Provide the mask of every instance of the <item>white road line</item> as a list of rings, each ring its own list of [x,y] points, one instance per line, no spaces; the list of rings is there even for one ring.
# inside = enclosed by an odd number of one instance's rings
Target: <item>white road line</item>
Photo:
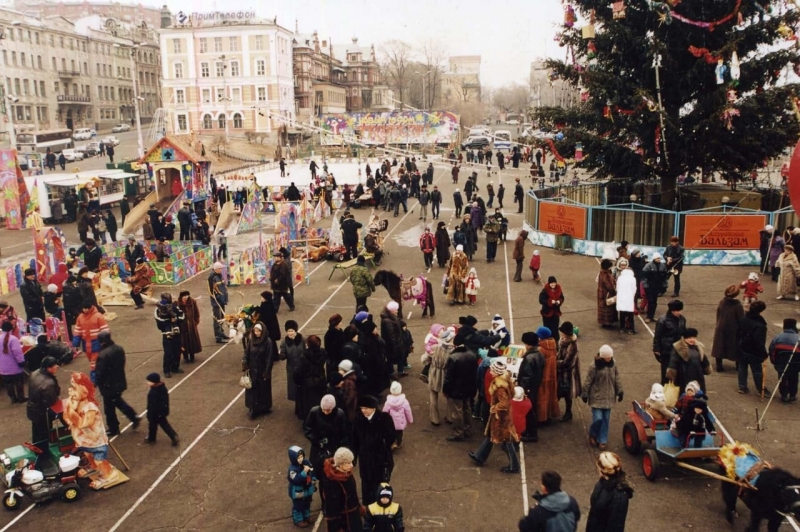
[[[36,507],[36,504],[32,504],[5,526],[0,532],[4,532],[8,530],[16,523],[25,516],[25,515]]]
[[[511,298],[509,266],[508,260],[507,249],[507,244],[505,240],[503,243],[503,247],[505,263],[505,273],[507,289],[507,297],[509,318],[511,342],[512,344],[514,341],[514,331],[513,314]]]

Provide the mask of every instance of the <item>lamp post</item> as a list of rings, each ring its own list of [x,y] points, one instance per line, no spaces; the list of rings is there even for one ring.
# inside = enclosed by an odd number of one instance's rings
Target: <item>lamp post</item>
[[[131,65],[131,72],[133,80],[133,86],[134,98],[133,100],[136,126],[137,132],[138,152],[138,156],[141,157],[145,154],[142,132],[140,110],[139,106],[140,102],[143,98],[139,95],[137,80],[138,76],[135,59],[136,51],[139,47],[139,45],[133,42],[129,54],[129,58]],[[121,44],[115,43],[113,47],[122,49]]]
[[[225,71],[228,66],[226,62],[226,55],[223,55],[217,58],[222,61],[223,94],[224,110],[223,109],[225,120],[224,126],[225,130],[225,140],[227,144],[229,141],[228,113],[228,102],[231,99],[228,97],[226,80]]]
[[[4,98],[6,99],[5,106],[6,110],[9,144],[12,149],[16,149],[17,147],[14,119],[14,108],[13,104],[15,101],[15,97],[10,94],[9,78],[6,78],[4,92]]]

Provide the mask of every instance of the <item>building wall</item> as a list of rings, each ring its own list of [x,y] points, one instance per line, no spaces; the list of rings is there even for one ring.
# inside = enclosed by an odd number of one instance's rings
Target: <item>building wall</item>
[[[171,131],[175,133],[197,132],[203,134],[224,133],[226,121],[229,135],[242,135],[247,131],[268,132],[284,123],[278,116],[288,119],[295,119],[291,34],[288,30],[268,22],[250,22],[241,24],[215,24],[192,29],[188,27],[171,27],[160,31],[162,73],[163,79],[162,98],[169,115]]]
[[[19,0],[15,2],[17,10],[21,12],[26,11],[38,14],[43,17],[57,15],[62,16],[70,20],[76,20],[91,15],[99,15],[103,17],[115,18],[126,22],[138,24],[144,22],[151,28],[158,28],[160,24],[160,8],[146,7],[139,3],[124,4],[115,2],[93,2],[83,1],[71,2],[33,1]]]
[[[440,95],[440,105],[447,106],[460,102],[476,102],[481,100],[481,87],[480,74],[481,56],[450,56],[448,62],[448,71],[442,75],[442,87]]]

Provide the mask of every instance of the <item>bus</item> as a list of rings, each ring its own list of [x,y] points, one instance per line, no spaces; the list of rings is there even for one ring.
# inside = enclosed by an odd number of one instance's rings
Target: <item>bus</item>
[[[72,136],[72,131],[69,129],[52,130],[31,132],[21,132],[17,134],[17,149],[21,152],[34,152],[45,153],[49,147],[52,152],[59,152],[66,148],[70,148],[74,147]]]

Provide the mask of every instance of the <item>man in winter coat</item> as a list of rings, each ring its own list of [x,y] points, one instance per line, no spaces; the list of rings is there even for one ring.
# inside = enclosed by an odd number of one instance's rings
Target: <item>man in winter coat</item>
[[[373,278],[365,264],[365,258],[362,256],[358,256],[356,265],[352,267],[349,277],[350,282],[353,287],[353,294],[356,300],[356,309],[361,306],[366,304],[367,299],[376,289]]]
[[[431,214],[433,219],[438,219],[440,212],[440,205],[442,202],[442,195],[437,186],[434,186],[432,191],[430,195],[431,209]]]
[[[163,293],[154,313],[157,327],[162,335],[162,344],[163,352],[162,365],[165,378],[171,378],[172,373],[185,373],[180,367],[181,351],[180,325],[185,319],[185,315],[183,311],[172,298],[171,294],[167,293]]]
[[[514,202],[518,204],[518,213],[523,213],[524,191],[519,178],[514,179],[516,182],[514,194]]]
[[[132,422],[134,431],[138,428],[140,421],[134,409],[122,398],[122,394],[127,388],[125,369],[125,350],[112,340],[110,332],[104,331],[97,336],[101,349],[98,355],[95,368],[95,382],[102,395],[106,420],[107,435],[111,437],[119,434],[119,421],[116,414],[117,407]]]
[[[471,429],[469,400],[474,397],[477,391],[477,384],[476,379],[478,363],[478,357],[474,352],[469,350],[457,336],[454,342],[457,346],[450,354],[445,365],[445,373],[442,391],[447,399],[448,410],[451,414],[453,433],[447,440],[453,442],[462,441],[468,437]]]
[[[527,230],[522,230],[519,234],[515,241],[512,257],[516,262],[516,268],[514,278],[514,282],[522,282],[522,274],[523,262],[525,257],[524,252],[524,247],[528,234]]]
[[[739,393],[748,393],[747,382],[748,367],[751,370],[756,389],[760,395],[765,396],[770,394],[765,385],[762,365],[769,355],[766,348],[767,324],[761,313],[766,309],[766,305],[762,300],[751,303],[749,310],[738,323],[736,337],[738,369],[738,377]]]
[[[105,318],[90,301],[84,301],[82,305],[82,312],[77,318],[73,333],[72,346],[78,349],[83,343],[83,349],[89,361],[92,373],[94,372],[96,360],[100,349],[98,337],[101,332],[109,330],[107,322]]]
[[[223,265],[219,262],[215,262],[211,273],[208,278],[207,282],[210,302],[213,316],[213,328],[215,335],[216,343],[227,343],[226,333],[223,329],[223,325],[219,322],[224,318],[225,307],[228,302],[228,296],[227,287],[222,275]]]
[[[666,290],[668,279],[668,271],[666,266],[663,262],[662,257],[659,253],[654,253],[652,261],[646,264],[642,271],[643,282],[647,301],[647,317],[645,321],[647,324],[654,320],[658,302],[658,296]]]
[[[345,246],[349,260],[358,257],[358,245],[359,237],[358,230],[364,226],[359,222],[357,222],[352,214],[348,214],[343,221],[341,225],[344,246]]]
[[[526,432],[520,435],[523,442],[538,442],[537,405],[539,388],[543,378],[545,360],[538,348],[539,337],[533,332],[524,332],[521,338],[526,350],[519,368],[518,381],[519,385],[525,390],[526,396],[530,398],[532,406],[526,417]]]
[[[487,262],[494,262],[496,257],[498,243],[501,226],[495,217],[493,216],[488,217],[483,229],[486,236],[486,256]]]
[[[666,247],[663,255],[666,262],[666,267],[668,271],[675,270],[674,281],[674,290],[671,297],[679,297],[683,267],[684,265],[684,248],[679,244],[679,240],[677,236],[672,236],[670,239],[670,245]]]
[[[484,334],[476,329],[477,319],[471,315],[459,317],[459,330],[454,340],[455,345],[463,345],[473,353],[477,353],[480,348],[490,348],[496,342],[496,338],[491,335]]]
[[[32,268],[27,268],[24,273],[24,280],[20,287],[20,293],[26,313],[26,321],[30,322],[34,317],[45,321],[45,313],[43,296],[43,292],[41,286],[36,277],[36,270]]]
[[[428,206],[431,200],[431,193],[427,189],[427,185],[423,185],[418,198],[419,203],[420,207],[420,215],[419,219],[423,220],[423,222],[427,222]]]
[[[782,403],[797,402],[798,378],[800,374],[800,348],[794,350],[800,339],[797,329],[797,320],[789,318],[783,321],[783,332],[777,335],[772,341],[769,348],[769,356],[780,380],[779,387]]]
[[[127,236],[128,243],[125,248],[125,257],[129,267],[129,272],[132,273],[136,267],[137,258],[146,258],[142,244],[137,243],[135,235],[131,234]]]
[[[434,168],[432,163],[429,163],[429,164],[426,170],[425,177],[426,181],[429,185],[433,183],[434,172]]]
[[[321,470],[323,461],[331,456],[340,447],[349,447],[351,434],[350,425],[347,416],[342,408],[338,408],[334,396],[329,394],[323,397],[319,405],[311,409],[303,424],[303,434],[309,441],[311,446],[309,459],[316,470]]]
[[[31,421],[32,431],[31,443],[41,449],[45,449],[50,436],[51,420],[49,410],[51,406],[59,400],[61,390],[56,377],[56,373],[59,367],[55,358],[47,356],[42,362],[41,368],[32,374],[29,383],[27,410],[27,418]]]
[[[290,311],[295,311],[295,305],[291,290],[293,284],[292,279],[291,267],[280,252],[276,252],[273,256],[273,264],[270,273],[270,281],[273,292],[273,300],[276,312],[280,309],[281,298],[285,299]]]
[[[541,489],[532,496],[539,503],[529,510],[529,514],[520,520],[518,526],[520,532],[575,532],[581,516],[580,508],[576,500],[561,490],[561,477],[556,471],[543,471],[541,479]]]
[[[384,341],[386,345],[386,354],[389,364],[397,364],[397,376],[403,376],[406,374],[405,369],[405,364],[407,357],[407,353],[403,339],[403,323],[398,315],[399,309],[399,304],[394,301],[390,301],[382,311],[380,315],[381,321],[380,327],[381,333],[381,337]]]
[[[191,213],[189,208],[190,202],[184,201],[182,206],[177,213],[180,235],[178,240],[190,240],[190,231],[192,226],[191,219]]]
[[[503,200],[505,192],[505,188],[503,184],[501,182],[498,187],[497,193],[496,197],[498,201],[499,208],[503,209]]]
[[[426,227],[422,235],[421,235],[419,244],[424,256],[425,267],[429,269],[432,267],[433,261],[433,254],[436,249],[436,237],[430,232],[430,228]],[[424,190],[422,194],[427,194]]]
[[[662,385],[667,383],[666,372],[669,366],[670,358],[673,348],[673,344],[681,339],[686,328],[686,319],[682,316],[683,304],[680,300],[671,300],[668,305],[668,312],[657,321],[653,341],[653,352],[656,359],[661,364],[661,381]]]
[[[390,482],[394,465],[391,447],[396,438],[393,420],[390,414],[378,410],[378,402],[376,398],[368,394],[359,398],[358,403],[360,414],[356,414],[353,430],[352,451],[359,468],[362,485],[362,504],[368,505],[376,501],[378,489],[381,482]]]
[[[463,198],[459,190],[457,188],[453,194],[455,213],[455,217],[460,218],[462,213],[463,203]]]
[[[103,256],[102,252],[96,244],[94,239],[87,238],[85,244],[79,247],[76,253],[79,256],[83,255],[84,263],[89,270],[96,273],[100,267],[100,263]]]

